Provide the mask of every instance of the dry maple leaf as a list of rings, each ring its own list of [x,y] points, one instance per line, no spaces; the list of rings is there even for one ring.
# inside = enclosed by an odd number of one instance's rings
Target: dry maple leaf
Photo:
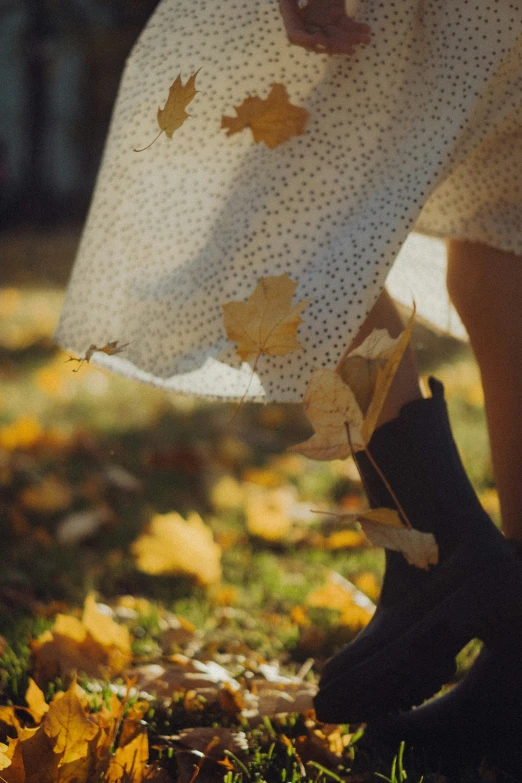
[[[173,133],[182,126],[185,121],[190,115],[186,112],[186,108],[198,92],[195,87],[195,81],[200,69],[190,76],[184,86],[181,80],[181,72],[176,78],[169,89],[169,94],[167,100],[163,109],[158,108],[157,119],[160,131],[153,141],[145,147],[140,149],[134,149],[135,152],[141,152],[150,148],[164,131],[168,138],[172,138]]]
[[[372,544],[402,553],[409,564],[425,570],[438,563],[438,547],[435,537],[430,533],[426,533],[413,529],[406,529],[402,523],[396,511],[382,508],[368,511],[358,517],[359,522],[363,531]]]
[[[312,459],[321,460],[345,459],[352,454],[346,426],[347,421],[351,422],[352,444],[355,448],[364,448],[362,437],[363,416],[355,396],[336,371],[325,368],[320,368],[313,371],[303,398],[303,406],[307,417],[315,430],[314,435],[305,442],[290,447],[288,451],[297,452]]]
[[[121,352],[131,343],[127,343],[119,346],[117,340],[108,343],[100,348],[94,344],[91,344],[83,357],[79,358],[74,357],[70,357],[64,362],[66,363],[70,361],[75,361],[79,362],[79,366],[72,372],[78,372],[84,362],[89,363],[92,356],[95,351],[103,352],[108,355],[116,354]]]
[[[303,404],[306,413],[316,433],[308,440],[289,449],[316,460],[346,459],[352,450],[365,450],[376,425],[391,384],[410,339],[415,313],[415,308],[406,328],[397,338],[391,338],[386,330],[374,330],[364,342],[342,359],[335,371],[317,368],[313,373],[303,398]]]
[[[286,89],[283,84],[274,83],[267,98],[263,99],[256,96],[250,96],[244,99],[241,105],[234,107],[237,117],[222,116],[221,127],[227,129],[227,137],[246,128],[250,127],[255,143],[264,142],[268,148],[273,148],[292,137],[302,134],[310,113],[306,109],[294,105],[290,103]]]
[[[185,574],[195,577],[202,585],[208,585],[221,579],[221,548],[214,540],[212,532],[196,512],[191,512],[186,521],[176,512],[165,514],[157,514],[150,521],[145,531],[132,545],[132,551],[136,559],[138,569],[149,574]]]
[[[41,684],[58,675],[69,678],[76,670],[95,677],[117,675],[130,663],[132,656],[128,629],[116,623],[102,612],[98,610],[93,595],[88,595],[85,602],[82,621],[73,616],[58,614],[53,627],[45,632],[31,644],[35,662],[35,677]]]
[[[149,752],[147,734],[142,731],[127,744],[116,749],[114,754],[110,759],[108,769],[104,780],[110,783],[142,783],[145,775]]]
[[[223,305],[224,321],[227,334],[231,340],[238,343],[237,352],[243,361],[257,360],[260,355],[278,356],[302,349],[301,345],[297,340],[297,330],[302,320],[300,313],[311,299],[302,300],[292,308],[292,299],[297,284],[285,273],[279,276],[262,277],[246,302],[230,302]]]
[[[54,741],[53,751],[62,755],[62,764],[77,761],[87,756],[89,752],[90,743],[99,732],[99,727],[86,713],[78,692],[78,687],[74,679],[67,691],[63,693],[59,693],[54,697],[42,722],[42,729],[48,737]]]
[[[29,685],[26,692],[25,697],[28,707],[30,713],[36,723],[40,723],[42,719],[49,710],[49,706],[45,701],[44,694],[32,678],[29,678]]]
[[[364,418],[361,431],[363,442],[368,443],[377,425],[380,414],[393,380],[410,341],[415,318],[416,309],[414,304],[411,316],[404,330],[395,338],[391,338],[386,329],[376,329],[356,348],[340,361],[337,369],[343,380],[352,390],[360,403]]]

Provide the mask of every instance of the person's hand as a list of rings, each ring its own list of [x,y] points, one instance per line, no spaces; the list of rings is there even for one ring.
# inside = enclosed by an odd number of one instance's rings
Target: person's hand
[[[356,44],[369,44],[371,39],[369,26],[355,21],[346,15],[344,0],[311,0],[302,8],[297,0],[279,0],[280,10],[286,30],[289,41],[310,51],[329,54],[353,54]]]

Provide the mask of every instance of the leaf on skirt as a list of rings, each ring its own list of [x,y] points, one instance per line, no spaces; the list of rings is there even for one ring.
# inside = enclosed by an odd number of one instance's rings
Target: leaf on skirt
[[[94,352],[98,351],[110,355],[116,354],[121,352],[130,344],[128,343],[118,346],[118,341],[116,340],[108,343],[100,348],[94,344],[91,344],[83,357],[79,358],[73,357],[69,357],[65,363],[72,361],[78,361],[79,365],[74,372],[78,371],[84,362],[90,363],[89,362]]]
[[[227,136],[237,133],[250,126],[255,143],[264,142],[267,147],[273,148],[293,137],[303,133],[310,113],[305,109],[290,103],[286,89],[283,84],[274,83],[267,98],[263,100],[257,96],[250,96],[244,99],[241,105],[234,107],[237,117],[222,116],[221,127],[227,129]]]
[[[259,355],[281,356],[303,348],[297,340],[297,330],[303,319],[299,315],[311,299],[307,299],[297,303],[292,309],[292,298],[297,285],[286,273],[279,276],[262,277],[246,302],[230,302],[223,305],[225,329],[229,338],[238,344],[237,352],[243,361],[257,359]]]

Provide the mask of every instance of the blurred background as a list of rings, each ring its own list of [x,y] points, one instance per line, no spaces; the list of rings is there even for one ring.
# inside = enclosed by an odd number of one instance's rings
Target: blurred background
[[[0,685],[26,669],[29,652],[21,628],[43,628],[59,607],[80,606],[89,589],[109,599],[129,593],[162,603],[206,632],[223,630],[270,654],[327,656],[353,636],[370,615],[342,580],[348,578],[373,600],[377,599],[382,571],[382,552],[372,550],[355,526],[349,529],[326,512],[355,512],[366,503],[353,462],[314,463],[284,450],[309,436],[311,430],[298,405],[244,405],[231,422],[234,407],[179,397],[70,361],[51,341],[92,190],[124,61],[158,0],[2,0],[0,7],[0,534],[0,633],[5,634],[17,661],[0,657]],[[418,326],[414,338],[422,373],[434,372],[445,381],[459,447],[484,505],[498,522],[498,501],[494,490],[478,372],[466,345],[432,334]],[[137,557],[133,542],[156,516],[175,513],[185,517],[195,510],[211,533],[192,562],[160,565],[155,572]],[[158,629],[150,603],[135,638],[141,656],[154,653]],[[205,547],[213,564],[206,573],[194,571],[194,561],[202,561]]]

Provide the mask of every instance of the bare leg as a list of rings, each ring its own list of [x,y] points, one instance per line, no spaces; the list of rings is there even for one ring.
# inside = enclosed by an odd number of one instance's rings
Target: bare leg
[[[522,258],[515,255],[486,245],[452,239],[448,244],[448,292],[468,332],[471,344],[480,369],[484,394],[494,473],[500,501],[504,534],[522,542]]]
[[[397,417],[402,406],[408,402],[422,397],[413,349],[410,344],[398,369],[383,407],[378,424],[380,425]],[[383,290],[373,308],[368,315],[355,339],[348,348],[347,353],[362,343],[365,338],[376,328],[387,329],[392,337],[396,337],[404,328],[404,324],[394,303],[387,291]]]

